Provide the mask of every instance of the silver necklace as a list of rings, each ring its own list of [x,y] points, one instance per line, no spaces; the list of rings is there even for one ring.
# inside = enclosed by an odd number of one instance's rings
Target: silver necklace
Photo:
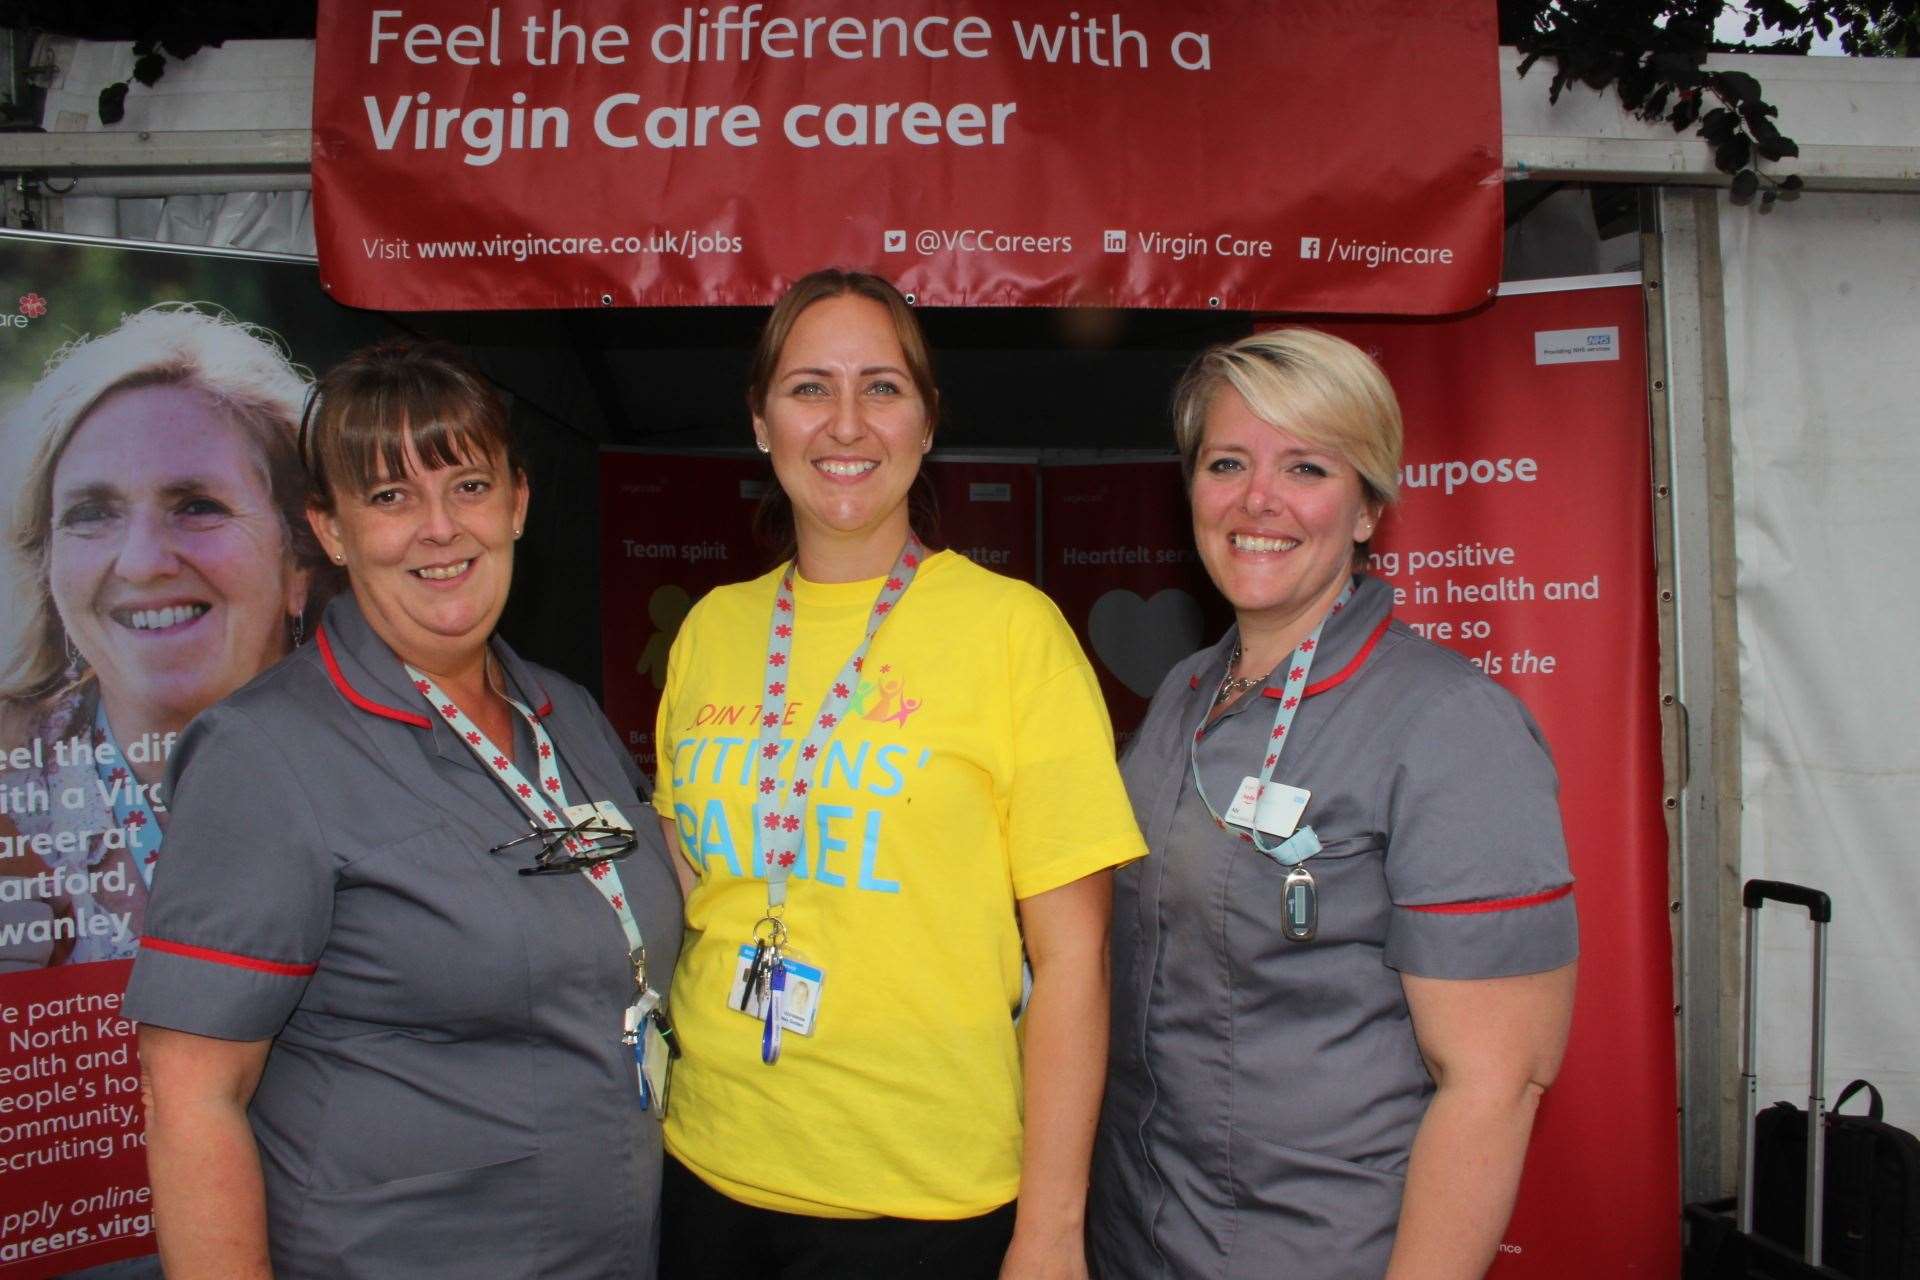
[[[1264,685],[1272,672],[1257,676],[1241,677],[1234,676],[1232,672],[1243,656],[1241,647],[1237,642],[1225,670],[1221,684],[1214,697],[1213,704],[1218,706],[1252,689]]]

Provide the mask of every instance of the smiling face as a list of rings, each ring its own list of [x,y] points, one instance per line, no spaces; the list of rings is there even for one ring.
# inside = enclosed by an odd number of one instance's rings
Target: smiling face
[[[308,575],[296,568],[259,454],[241,427],[203,391],[184,385],[150,385],[118,391],[103,398],[75,430],[53,470],[49,585],[60,620],[75,648],[97,674],[110,722],[119,736],[176,727],[231,692],[286,652],[288,619],[305,601]]]
[[[797,317],[781,350],[763,411],[754,418],[755,437],[771,454],[775,474],[793,506],[802,574],[821,579],[855,579],[883,574],[891,564],[908,532],[907,495],[931,441],[928,409],[908,372],[908,362],[887,309],[877,301],[853,293],[816,301]]]
[[[1355,544],[1369,536],[1379,513],[1367,503],[1358,471],[1338,453],[1311,445],[1257,417],[1232,386],[1221,386],[1209,404],[1189,492],[1197,550],[1213,582],[1234,607],[1243,631],[1306,633],[1331,606],[1352,571]]]
[[[333,512],[309,510],[311,525],[330,557],[345,564],[354,594],[371,627],[402,659],[435,675],[455,674],[480,659],[507,598],[512,575],[514,540],[524,521],[528,500],[527,481],[495,453],[425,470],[409,442],[404,474],[375,479],[364,491],[335,491]]]

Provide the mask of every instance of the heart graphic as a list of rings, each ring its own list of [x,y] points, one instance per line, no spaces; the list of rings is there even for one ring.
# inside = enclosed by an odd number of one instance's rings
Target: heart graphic
[[[1151,696],[1173,664],[1200,648],[1204,627],[1200,604],[1186,591],[1169,587],[1145,599],[1130,590],[1114,588],[1097,599],[1089,615],[1089,631],[1096,657],[1131,691],[1144,699]]]

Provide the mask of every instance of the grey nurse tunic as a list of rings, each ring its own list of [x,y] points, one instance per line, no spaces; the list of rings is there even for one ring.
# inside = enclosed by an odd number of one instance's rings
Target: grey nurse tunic
[[[1550,757],[1525,708],[1468,662],[1390,621],[1391,592],[1380,581],[1363,577],[1349,605],[1328,622],[1274,779],[1312,792],[1304,817],[1325,847],[1307,863],[1319,887],[1318,936],[1290,943],[1280,930],[1283,868],[1216,822],[1194,788],[1188,750],[1196,735],[1205,795],[1222,811],[1269,750],[1280,679],[1205,726],[1235,636],[1179,664],[1161,687],[1123,761],[1123,774],[1151,854],[1117,873],[1113,936],[1113,1044],[1094,1169],[1089,1238],[1102,1280],[1354,1280],[1383,1274],[1392,1246],[1411,1143],[1434,1087],[1417,1050],[1400,975],[1477,979],[1549,970],[1575,958],[1577,929]]]
[[[660,1125],[638,1107],[633,1058],[619,1036],[631,980],[619,915],[581,874],[520,877],[530,845],[495,855],[488,848],[527,831],[528,818],[426,702],[347,596],[329,605],[317,639],[190,725],[171,762],[172,825],[124,1009],[139,1021],[223,1039],[274,1039],[250,1113],[265,1176],[271,1257],[277,1277],[540,1277],[649,1279],[655,1272]],[[680,937],[680,893],[631,759],[585,691],[495,644],[513,693],[543,717],[570,801],[615,801],[642,841],[618,866],[659,984],[672,972]],[[531,735],[515,716],[521,771],[536,776]]]

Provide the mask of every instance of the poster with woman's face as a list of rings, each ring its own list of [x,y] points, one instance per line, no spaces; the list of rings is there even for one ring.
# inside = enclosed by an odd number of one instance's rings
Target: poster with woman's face
[[[311,373],[390,330],[379,317],[334,306],[320,292],[311,263],[122,247],[0,233],[0,757],[0,1083],[0,1147],[18,1155],[0,1163],[0,1278],[53,1275],[151,1250],[130,1026],[113,1014],[166,843],[166,760],[188,721],[284,657],[302,638],[333,583],[305,524],[296,435]]]

